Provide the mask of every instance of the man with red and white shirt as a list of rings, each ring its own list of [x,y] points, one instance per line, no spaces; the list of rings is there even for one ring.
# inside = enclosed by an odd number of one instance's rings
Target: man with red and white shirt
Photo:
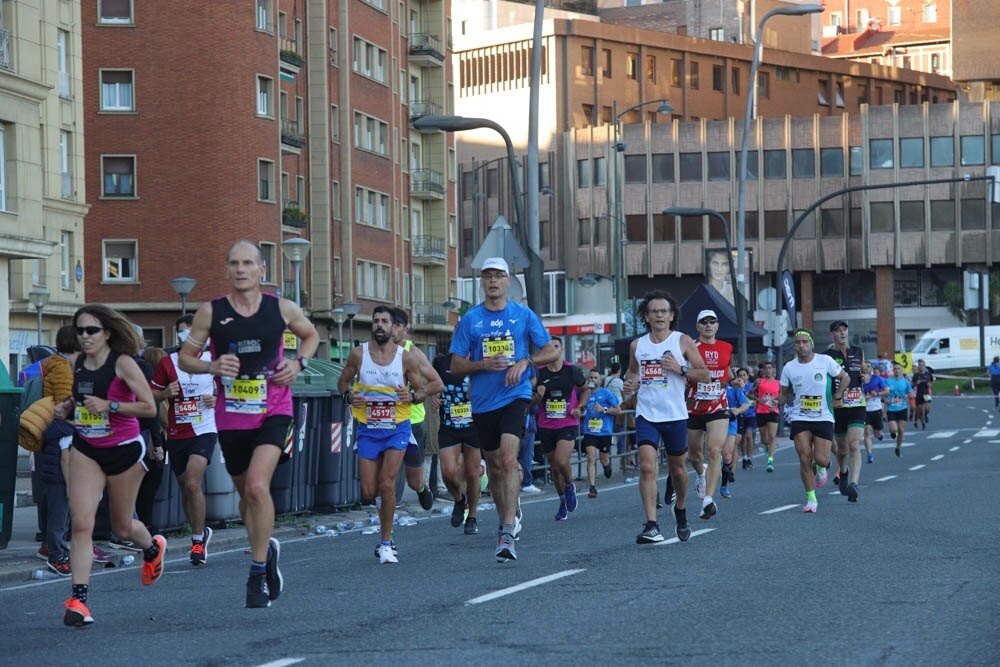
[[[727,342],[715,339],[720,323],[714,310],[706,309],[699,312],[697,319],[698,338],[694,342],[709,371],[711,382],[699,382],[689,381],[687,385],[688,421],[688,456],[697,475],[696,490],[702,501],[701,519],[708,520],[718,512],[713,496],[720,484],[722,453],[729,426],[729,415],[726,387],[731,377],[732,346]],[[708,453],[708,464],[704,463],[703,435]]]
[[[182,496],[182,505],[192,529],[192,547],[190,553],[190,563],[195,566],[205,565],[207,558],[207,548],[213,532],[205,523],[206,504],[202,489],[202,480],[213,455],[217,440],[215,413],[214,379],[211,374],[189,374],[178,367],[178,351],[162,358],[155,369],[151,386],[156,401],[169,401],[167,447],[171,468],[178,480]],[[189,334],[187,330],[178,333],[178,339],[182,345]],[[211,353],[206,349],[201,356],[202,360],[211,362]]]

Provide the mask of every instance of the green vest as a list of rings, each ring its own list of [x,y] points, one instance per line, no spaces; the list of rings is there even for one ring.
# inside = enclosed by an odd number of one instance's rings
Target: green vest
[[[424,403],[414,403],[411,407],[411,414],[410,418],[411,424],[417,424],[422,423],[425,419],[425,415],[426,413]],[[409,351],[414,343],[410,340],[407,340],[404,346],[404,350]]]

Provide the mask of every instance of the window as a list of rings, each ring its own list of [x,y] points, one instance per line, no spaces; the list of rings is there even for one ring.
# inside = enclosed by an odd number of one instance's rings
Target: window
[[[712,74],[712,87],[713,91],[724,92],[725,81],[724,80],[724,66],[720,65],[713,65]]]
[[[257,76],[257,115],[269,117],[273,117],[273,95],[272,90],[273,82],[269,77]]]
[[[758,150],[747,150],[747,162],[746,162],[747,178],[751,180],[755,180],[759,178],[759,165]]]
[[[584,119],[583,122],[583,127],[589,127],[594,124],[594,117],[595,109],[594,105],[587,104],[583,104],[582,107]]]
[[[829,106],[829,102],[827,98],[829,82],[830,81],[821,79],[817,81],[817,96],[818,104],[824,106]]]
[[[923,158],[923,139],[918,137],[913,138],[900,138],[900,167],[905,168],[918,168],[923,167],[924,163]]]
[[[950,167],[954,166],[954,138],[950,136],[930,137],[930,167]]]
[[[880,232],[891,233],[894,231],[894,204],[891,202],[872,202],[870,206],[870,218],[871,232],[876,233]]]
[[[258,160],[258,200],[271,202],[275,201],[274,180],[274,162],[267,160]]]
[[[693,182],[702,180],[702,153],[681,153],[679,163],[680,182]]]
[[[841,148],[823,148],[820,155],[821,163],[821,176],[826,177],[841,177],[844,175],[843,152]]]
[[[758,72],[757,81],[757,94],[759,98],[769,98],[770,84],[770,76],[768,72]]]
[[[354,121],[354,146],[359,148],[377,153],[384,156],[388,156],[388,143],[389,127],[387,123],[375,118],[359,112],[355,112]],[[413,168],[420,168],[419,162]]]
[[[391,301],[391,267],[384,264],[358,260],[356,268],[356,288],[359,297],[387,301]]]
[[[137,281],[137,242],[133,240],[104,240],[103,245],[103,281],[132,282]]]
[[[674,154],[652,154],[652,182],[657,183],[662,183],[666,182],[671,183],[675,180],[674,169]]]
[[[653,216],[653,228],[652,233],[654,242],[673,242],[676,238],[676,226],[678,218],[674,216],[665,216],[661,214],[657,214]]]
[[[872,139],[870,142],[870,169],[890,169],[894,167],[893,142],[891,139]]]
[[[60,235],[60,284],[63,289],[72,289],[73,271],[73,232],[63,231]]]
[[[100,74],[101,84],[101,111],[134,111],[133,82],[134,72],[127,70],[101,70]]]
[[[355,219],[357,223],[376,227],[387,230],[391,228],[389,196],[383,193],[358,186],[355,190]],[[415,229],[415,235],[422,235],[422,229]]]
[[[768,180],[778,180],[786,178],[787,172],[785,155],[785,150],[764,150],[764,178]]]
[[[637,80],[638,58],[638,53],[627,53],[626,58],[626,78],[632,80]]]
[[[98,7],[99,23],[132,23],[132,5],[131,0],[98,0],[99,9]]]
[[[1000,134],[993,134],[991,137],[991,164],[996,165],[1000,165]]]
[[[851,146],[849,149],[849,172],[851,176],[857,176],[862,174],[863,158],[860,146]]]
[[[924,206],[923,201],[900,201],[899,205],[900,231],[907,232],[924,232]]]
[[[337,29],[332,26],[329,30],[329,44],[328,49],[329,53],[330,65],[335,67],[338,66],[338,59],[337,55],[338,51],[338,36]]]
[[[800,73],[798,69],[783,67],[776,67],[775,72],[775,78],[779,81],[787,81],[795,83],[799,83],[800,79]]]
[[[331,142],[339,143],[340,139],[340,129],[339,125],[340,121],[339,116],[339,109],[337,105],[331,105],[330,130]]]
[[[731,90],[734,95],[740,95],[740,70],[734,67],[731,71]]]
[[[270,17],[271,15],[271,0],[256,0],[255,24],[256,30],[267,31],[271,31]]]
[[[695,61],[691,61],[689,69],[689,87],[694,90],[698,90],[700,81],[699,70],[699,63]]]
[[[60,131],[60,166],[61,188],[61,197],[65,199],[74,199],[75,196],[70,168],[71,163],[72,141],[72,137],[71,133],[64,131]]]
[[[955,218],[954,201],[950,200],[930,200],[931,231],[955,231]]]
[[[594,172],[593,174],[594,178],[593,185],[598,186],[602,186],[607,184],[607,161],[605,157],[594,157]]]
[[[590,46],[581,46],[581,59],[580,72],[582,76],[592,76],[593,74],[594,49]]]
[[[936,3],[928,3],[923,6],[923,22],[928,23],[932,23],[936,22],[937,18]]]
[[[646,55],[646,77],[649,82],[655,84],[656,82],[656,57],[653,55]]]
[[[342,218],[341,193],[339,181],[331,181],[331,215],[334,220],[341,220]]]
[[[931,73],[938,73],[940,70],[940,54],[931,54]]]
[[[103,180],[102,197],[136,197],[135,180],[135,156],[101,156]]]
[[[731,170],[730,165],[730,156],[728,152],[709,152],[707,156],[708,158],[708,179],[711,181],[726,181],[730,179]]]
[[[592,183],[591,168],[589,159],[577,160],[577,188],[591,187]]]
[[[590,218],[580,218],[578,221],[578,247],[591,246],[593,242],[593,230]]]
[[[888,10],[888,24],[891,26],[899,26],[901,23],[901,7],[897,6],[891,6],[887,8]]]
[[[671,59],[671,85],[674,87],[683,87],[683,82],[682,74],[683,70],[683,61],[679,59]]]
[[[67,98],[71,96],[70,76],[68,63],[69,59],[67,53],[69,33],[63,30],[57,30],[57,61],[58,83],[58,89],[60,97]]]
[[[822,209],[820,213],[821,226],[820,231],[823,238],[844,238],[846,231],[843,209],[837,209]]]
[[[964,230],[979,230],[986,229],[986,212],[984,199],[961,199],[961,228]]]
[[[709,40],[715,41],[724,42],[725,38],[724,29],[720,27],[714,28],[709,28]]]
[[[792,178],[813,178],[815,175],[815,150],[810,148],[808,149],[792,149]]]
[[[788,228],[788,218],[786,210],[765,210],[764,229],[765,238],[776,239],[784,239]]]
[[[602,49],[603,63],[602,74],[603,78],[612,78],[612,51],[609,49]]]
[[[961,158],[961,166],[968,166],[985,165],[985,142],[983,136],[960,136]]]
[[[5,127],[0,123],[0,211],[8,211],[6,198],[7,190],[6,167]]]
[[[543,278],[542,289],[542,305],[543,315],[565,315],[567,311],[567,300],[568,284],[565,277],[565,272],[561,271],[555,271],[553,272],[546,272]]]
[[[353,71],[384,84],[388,82],[387,64],[388,52],[360,38],[354,37],[354,48]]]

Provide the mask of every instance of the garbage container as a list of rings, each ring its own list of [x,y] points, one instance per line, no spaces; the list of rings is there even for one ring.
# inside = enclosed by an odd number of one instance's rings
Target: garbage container
[[[322,448],[319,453],[318,471],[314,505],[319,509],[339,509],[356,505],[361,501],[360,478],[355,442],[354,422],[350,410],[344,405],[340,395],[334,394],[330,400],[330,434],[329,447]]]
[[[0,549],[7,548],[12,532],[12,525],[15,502],[15,491],[17,466],[19,423],[22,389],[14,387],[4,365],[0,361]]]
[[[216,446],[214,450],[210,464],[206,470],[204,480],[206,508],[206,521],[227,521],[239,518],[239,498],[232,480],[225,467],[225,463],[221,451],[221,447]]]

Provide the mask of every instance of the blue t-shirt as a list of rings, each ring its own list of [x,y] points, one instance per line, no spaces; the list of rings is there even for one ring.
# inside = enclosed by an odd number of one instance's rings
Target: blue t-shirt
[[[726,389],[727,393],[728,405],[731,407],[738,407],[748,402],[744,390],[740,388],[728,385]],[[734,416],[729,420],[735,421],[738,416]]]
[[[551,338],[537,315],[525,306],[509,301],[501,311],[489,311],[482,303],[469,310],[461,319],[455,331],[450,348],[451,352],[474,361],[480,361],[486,356],[502,355],[509,358],[511,364],[530,355],[529,341],[537,347],[543,347]],[[477,372],[470,375],[470,395],[473,413],[489,412],[503,407],[520,398],[531,399],[532,389],[528,372],[522,373],[520,382],[514,387],[506,386],[506,370]]]
[[[991,363],[988,369],[991,376],[1000,376],[1000,363]]]
[[[911,384],[906,378],[897,379],[892,377],[885,380],[890,390],[889,394],[886,398],[887,404],[887,411],[895,411],[906,410],[908,406],[908,394],[913,391]]]
[[[606,413],[598,412],[595,407],[609,408],[618,406],[620,402],[607,388],[599,388],[592,391],[586,405],[586,410],[584,418],[584,433],[589,435],[602,436],[611,436],[614,432],[615,417]],[[599,420],[600,428],[594,428]]]

